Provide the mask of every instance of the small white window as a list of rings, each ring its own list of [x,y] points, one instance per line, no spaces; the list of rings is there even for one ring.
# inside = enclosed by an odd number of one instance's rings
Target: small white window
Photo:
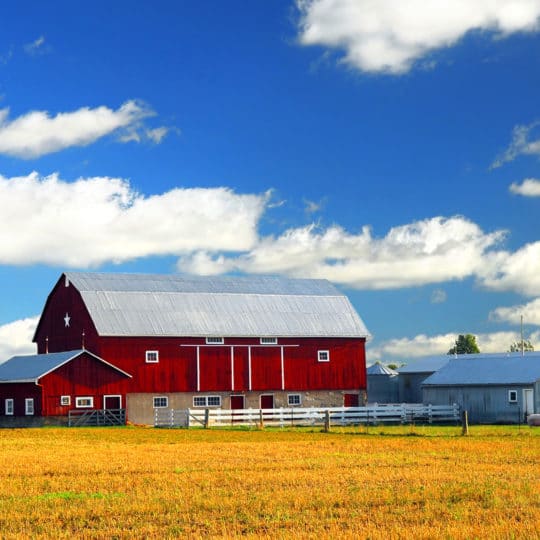
[[[508,393],[508,399],[509,403],[517,403],[517,400],[518,394],[517,390],[510,390]]]
[[[206,340],[206,344],[224,344],[224,338],[222,337],[207,337]]]
[[[76,397],[76,408],[92,408],[94,404],[94,400],[93,397],[87,396],[83,396],[85,397]]]
[[[34,415],[34,399],[32,398],[26,398],[25,401],[25,414],[28,415]]]
[[[274,345],[278,343],[277,338],[273,337],[261,337],[260,340],[260,344],[267,345]]]
[[[221,396],[195,396],[193,399],[193,407],[221,407]]]
[[[288,405],[291,406],[296,406],[301,405],[301,395],[299,394],[289,394],[288,397]]]
[[[159,352],[155,350],[149,350],[151,351],[146,351],[146,363],[158,363],[159,361]]]
[[[14,400],[11,398],[7,398],[9,399],[5,399],[5,415],[13,415],[14,413]]]
[[[63,406],[67,406],[71,405],[71,397],[68,395],[62,395],[60,399],[60,405]]]
[[[153,398],[153,404],[154,408],[167,408],[168,406],[168,397],[166,396],[158,396]]]
[[[318,353],[318,361],[321,362],[329,362],[330,360],[330,355],[328,350],[319,350]]]

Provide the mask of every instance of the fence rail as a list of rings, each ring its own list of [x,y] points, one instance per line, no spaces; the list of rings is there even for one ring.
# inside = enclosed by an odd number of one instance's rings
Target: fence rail
[[[324,425],[328,422],[332,425],[374,425],[386,422],[408,424],[417,422],[422,423],[437,423],[460,422],[460,410],[457,403],[449,406],[414,404],[388,404],[382,405],[375,404],[362,407],[312,408],[245,409],[183,409],[179,410],[160,408],[155,408],[154,427],[189,427],[195,425],[207,427],[213,426],[242,425],[258,426],[269,425],[284,427],[295,426]]]
[[[68,414],[68,427],[104,426],[126,425],[126,416],[125,409],[102,409],[100,410],[70,410]]]

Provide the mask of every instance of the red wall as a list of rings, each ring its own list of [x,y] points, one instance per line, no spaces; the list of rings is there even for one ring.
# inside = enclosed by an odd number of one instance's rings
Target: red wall
[[[43,407],[42,412],[43,416],[66,415],[70,409],[76,409],[75,397],[81,397],[86,396],[94,398],[94,409],[103,409],[103,395],[122,395],[122,406],[125,406],[125,395],[130,383],[130,379],[116,370],[85,353],[81,355],[39,380],[43,390]],[[71,396],[71,406],[60,406],[60,398],[63,394]]]
[[[33,383],[0,383],[0,414],[5,415],[5,399],[14,399],[14,416],[25,416],[25,398],[34,398],[34,416],[39,416],[41,413],[41,388]]]
[[[366,388],[364,338],[284,338],[278,340],[278,346],[259,346],[259,339],[226,338],[224,346],[206,346],[204,338],[145,338],[105,337],[100,339],[96,354],[134,376],[129,391],[134,392],[168,392],[197,391],[197,345],[199,345],[199,391],[249,391],[249,366],[247,345],[251,345],[251,390],[278,390],[282,389],[281,350],[283,344],[283,361],[285,390],[361,390]],[[159,363],[145,363],[146,350],[159,350]],[[318,362],[317,350],[329,350],[330,362]],[[231,347],[234,347],[234,389],[231,368]]]
[[[73,285],[65,286],[65,278],[61,277],[50,294],[45,305],[36,333],[35,338],[39,355],[48,352],[60,352],[84,348],[93,351],[98,337],[97,332],[79,293]],[[67,312],[70,318],[68,327],[66,327],[64,320]],[[82,333],[84,332],[84,347]]]

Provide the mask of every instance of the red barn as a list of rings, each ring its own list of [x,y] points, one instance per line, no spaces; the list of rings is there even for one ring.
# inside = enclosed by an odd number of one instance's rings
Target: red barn
[[[0,365],[0,409],[3,413],[2,425],[26,425],[39,424],[42,417],[66,417],[70,409],[78,409],[83,411],[95,409],[122,409],[122,393],[125,393],[130,375],[84,349],[57,353],[28,356],[16,356]]]
[[[365,342],[368,332],[346,296],[325,280],[290,279],[277,277],[191,277],[171,275],[64,273],[48,297],[34,337],[40,354],[84,348],[133,377],[127,381],[119,381],[114,393],[121,395],[130,420],[137,423],[152,423],[154,407],[189,408],[193,407],[264,408],[298,405],[336,406],[357,404],[364,394],[366,386],[365,363]]]

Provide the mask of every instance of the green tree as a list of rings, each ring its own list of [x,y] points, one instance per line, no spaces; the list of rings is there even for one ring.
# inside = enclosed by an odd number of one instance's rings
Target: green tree
[[[511,344],[510,347],[509,352],[521,352],[522,350],[522,342],[523,344],[523,351],[527,352],[531,352],[534,351],[534,347],[531,343],[530,340],[523,340],[523,343],[521,340]]]
[[[473,354],[480,353],[480,350],[476,342],[476,336],[469,334],[464,335],[459,335],[456,341],[454,346],[448,351],[448,354]]]

